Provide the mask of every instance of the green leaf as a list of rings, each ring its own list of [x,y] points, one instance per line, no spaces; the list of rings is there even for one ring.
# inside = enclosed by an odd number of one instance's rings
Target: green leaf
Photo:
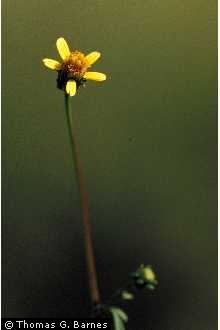
[[[125,330],[125,324],[123,323],[127,322],[128,318],[127,314],[122,310],[120,308],[112,307],[108,309],[112,315],[114,324],[114,330]]]
[[[134,299],[134,295],[131,293],[125,290],[123,291],[122,291],[121,295],[124,300],[130,300]]]
[[[155,290],[155,286],[151,284],[147,284],[146,287],[147,289],[151,290]]]
[[[120,318],[125,322],[129,321],[128,320],[128,317],[126,313],[121,309],[117,308],[114,308],[117,312]]]

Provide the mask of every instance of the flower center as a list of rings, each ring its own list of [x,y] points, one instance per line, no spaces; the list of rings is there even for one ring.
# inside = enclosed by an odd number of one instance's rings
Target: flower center
[[[89,66],[88,60],[86,58],[84,54],[78,51],[74,51],[72,52],[71,52],[68,58],[63,62],[62,66],[62,70],[66,72],[68,76],[68,78],[74,78],[79,79],[83,77]]]

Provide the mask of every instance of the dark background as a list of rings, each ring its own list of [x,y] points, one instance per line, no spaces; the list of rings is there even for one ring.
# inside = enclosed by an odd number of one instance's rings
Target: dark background
[[[100,49],[103,58],[93,68],[107,74],[108,80],[104,83],[89,82],[72,100],[75,125],[77,129],[88,192],[95,243],[99,281],[103,298],[107,297],[128,278],[128,274],[142,262],[153,264],[159,280],[158,291],[141,293],[126,309],[130,318],[127,330],[212,330],[217,328],[217,183],[217,126],[216,1],[210,0],[158,0],[136,1],[114,0],[110,1],[68,0],[3,0],[2,5],[3,58],[2,125],[2,194],[2,317],[82,317],[90,314],[81,222],[78,197],[67,133],[62,92],[55,88],[56,73],[43,68],[41,60],[46,57],[59,59],[55,46],[56,38],[64,36],[72,47],[87,52]]]

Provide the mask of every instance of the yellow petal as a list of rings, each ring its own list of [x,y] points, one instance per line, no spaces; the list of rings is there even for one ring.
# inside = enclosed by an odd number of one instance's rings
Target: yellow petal
[[[44,61],[43,62],[45,66],[53,70],[59,70],[61,69],[61,65],[58,61],[51,59],[46,58],[42,60]]]
[[[96,72],[87,72],[84,74],[84,78],[90,80],[98,81],[102,81],[106,80],[106,75],[102,73]]]
[[[58,38],[56,44],[59,54],[62,59],[63,60],[64,60],[70,55],[70,51],[67,43],[64,38],[60,37],[62,38]]]
[[[95,51],[93,52],[92,52],[86,56],[86,60],[87,59],[90,66],[94,64],[99,58],[101,55],[102,54],[96,51]]]
[[[74,96],[76,93],[76,82],[73,80],[69,80],[66,85],[66,90],[67,94],[71,95],[69,96]]]

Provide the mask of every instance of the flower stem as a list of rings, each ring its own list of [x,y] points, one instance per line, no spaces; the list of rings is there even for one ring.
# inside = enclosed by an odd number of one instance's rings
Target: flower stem
[[[97,276],[95,263],[95,259],[93,247],[92,234],[90,221],[89,216],[88,197],[87,192],[85,186],[84,176],[83,175],[79,152],[79,147],[77,142],[75,130],[73,129],[72,120],[72,114],[70,102],[70,96],[67,94],[65,94],[65,102],[67,121],[68,130],[70,141],[73,159],[75,167],[79,190],[83,221],[84,231],[85,245],[87,266],[89,282],[91,301],[94,307],[100,303],[100,297],[97,280]]]

